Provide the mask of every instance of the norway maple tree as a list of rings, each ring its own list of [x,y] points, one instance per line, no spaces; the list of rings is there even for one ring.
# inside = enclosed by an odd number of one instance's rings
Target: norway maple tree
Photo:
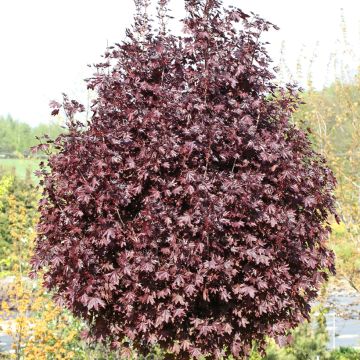
[[[76,112],[85,110],[82,105],[65,97],[62,107],[68,118],[69,131],[54,140],[49,139],[39,146],[42,150],[49,146],[54,150],[40,172],[43,188],[37,244],[32,262],[34,272],[43,271],[45,286],[54,292],[58,301],[88,322],[91,336],[100,340],[108,338],[126,354],[127,345],[146,355],[155,343],[178,359],[199,358],[201,354],[213,358],[231,354],[237,358],[247,355],[254,341],[262,348],[268,335],[282,341],[290,329],[309,316],[309,302],[315,298],[320,285],[334,269],[332,252],[327,249],[325,243],[329,230],[327,223],[328,215],[335,214],[333,192],[335,180],[324,159],[312,149],[308,135],[291,124],[290,117],[300,103],[296,86],[279,87],[275,82],[270,60],[260,39],[261,33],[274,27],[271,23],[235,8],[224,9],[218,0],[187,0],[183,36],[171,35],[166,26],[168,0],[159,0],[159,27],[155,30],[145,10],[150,1],[138,0],[135,24],[125,41],[107,49],[103,63],[96,65],[97,73],[86,83],[96,94],[90,120],[85,124],[76,119]],[[58,113],[61,104],[53,103],[53,114]]]

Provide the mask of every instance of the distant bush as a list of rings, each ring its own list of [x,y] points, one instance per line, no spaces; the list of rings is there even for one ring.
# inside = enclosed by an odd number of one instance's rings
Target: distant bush
[[[15,263],[21,262],[21,266],[25,269],[29,267],[30,247],[35,236],[35,222],[37,218],[37,202],[39,198],[39,193],[36,189],[30,178],[24,179],[20,179],[16,176],[6,175],[0,176],[0,273],[10,271]]]
[[[359,360],[360,358],[360,351],[352,348],[344,347],[340,347],[340,348],[331,352],[330,360]]]

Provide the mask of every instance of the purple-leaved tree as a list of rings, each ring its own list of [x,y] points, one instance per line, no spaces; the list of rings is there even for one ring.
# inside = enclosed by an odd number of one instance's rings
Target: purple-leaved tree
[[[154,29],[146,11],[150,0],[136,0],[137,12],[133,29],[127,31],[127,40],[108,48],[103,63],[96,65],[96,73],[86,84],[96,95],[90,119],[85,125],[76,119],[76,113],[85,109],[82,105],[65,97],[62,105],[52,102],[53,114],[57,114],[61,108],[67,114],[69,131],[53,140],[48,139],[38,147],[54,149],[40,172],[43,191],[35,252],[32,262],[34,273],[43,270],[45,285],[60,303],[89,324],[89,336],[100,340],[108,338],[126,354],[127,345],[146,355],[155,343],[178,359],[199,358],[202,354],[212,359],[231,354],[236,358],[246,357],[254,341],[263,349],[267,335],[281,341],[293,327],[309,317],[310,301],[315,298],[319,287],[334,270],[333,253],[324,246],[329,232],[328,217],[335,214],[333,193],[335,180],[324,159],[312,149],[307,133],[295,127],[290,120],[300,101],[297,88],[293,86],[279,87],[275,82],[270,60],[260,39],[261,33],[275,27],[269,22],[235,8],[223,9],[219,0],[187,0],[183,36],[172,35],[166,27],[168,0],[158,0],[159,29]]]

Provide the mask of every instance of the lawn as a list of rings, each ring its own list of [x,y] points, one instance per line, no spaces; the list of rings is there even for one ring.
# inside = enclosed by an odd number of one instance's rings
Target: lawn
[[[33,179],[36,180],[36,175],[35,177],[34,172],[37,168],[40,161],[41,160],[35,159],[0,159],[0,173],[3,169],[6,173],[10,171],[15,173],[19,178],[25,179],[27,172],[31,173]]]

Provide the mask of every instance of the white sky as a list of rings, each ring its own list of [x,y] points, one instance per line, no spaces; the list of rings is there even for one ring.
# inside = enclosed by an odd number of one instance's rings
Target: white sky
[[[77,98],[84,98],[85,86],[82,80],[91,74],[91,69],[85,65],[97,62],[108,44],[121,41],[124,37],[125,28],[131,25],[134,9],[133,0],[0,0],[0,115],[10,114],[17,119],[33,124],[50,120],[48,103],[51,99],[61,99],[61,93],[65,92]],[[279,65],[282,41],[285,45],[284,59],[296,79],[296,64],[300,57],[311,57],[318,40],[317,57],[313,69],[315,86],[319,87],[330,81],[333,75],[326,70],[330,54],[339,47],[336,41],[342,37],[340,22],[342,7],[347,26],[348,41],[355,54],[343,58],[352,73],[357,69],[360,50],[360,0],[303,0],[299,1],[283,0],[225,0],[223,4],[231,4],[239,6],[245,11],[253,11],[281,27],[279,32],[274,31],[267,35],[266,40],[271,42],[269,49],[271,57],[275,60],[274,65]],[[170,5],[173,10],[172,15],[180,19],[183,15],[183,0],[172,0]],[[308,67],[306,60],[301,60],[306,74]],[[289,75],[285,72],[282,77],[287,79]]]

